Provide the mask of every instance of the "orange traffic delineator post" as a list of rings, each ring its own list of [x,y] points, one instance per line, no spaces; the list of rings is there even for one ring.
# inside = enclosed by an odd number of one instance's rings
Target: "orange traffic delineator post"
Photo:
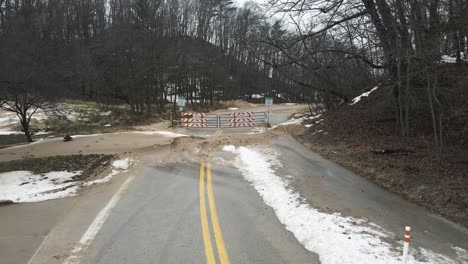
[[[409,246],[411,231],[411,229],[408,225],[405,229],[404,241],[403,256],[403,264],[406,264],[407,262],[408,254],[409,250]]]

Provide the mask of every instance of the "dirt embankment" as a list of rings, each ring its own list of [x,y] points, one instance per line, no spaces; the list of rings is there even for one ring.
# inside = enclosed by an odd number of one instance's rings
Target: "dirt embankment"
[[[386,119],[376,115],[372,110],[371,103],[366,100],[355,105],[347,106],[324,114],[319,118],[309,122],[311,126],[303,135],[296,135],[296,138],[309,148],[325,157],[334,161],[352,170],[389,190],[400,194],[412,201],[431,209],[467,226],[468,223],[468,146],[447,146],[445,159],[439,161],[433,160],[430,136],[416,136],[405,138],[399,137],[399,132],[391,118]]]

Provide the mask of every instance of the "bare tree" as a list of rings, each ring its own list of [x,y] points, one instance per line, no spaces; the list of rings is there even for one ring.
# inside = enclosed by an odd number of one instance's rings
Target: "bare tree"
[[[32,91],[24,87],[26,83],[2,83],[0,97],[0,109],[15,113],[19,120],[26,138],[27,142],[33,142],[33,140],[30,131],[30,123],[33,117],[39,109],[45,112],[52,109],[52,103],[42,96],[36,91]]]

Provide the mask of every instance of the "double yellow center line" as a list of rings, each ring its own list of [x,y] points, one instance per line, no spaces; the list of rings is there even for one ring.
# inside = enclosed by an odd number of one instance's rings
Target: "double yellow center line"
[[[206,168],[206,192],[208,199],[209,211],[210,213],[212,226],[219,258],[221,264],[228,264],[230,263],[218,219],[215,203],[212,185],[211,180],[211,167],[210,163],[207,163]],[[209,226],[208,221],[208,217],[206,205],[205,192],[205,167],[202,161],[200,168],[200,180],[199,184],[200,204],[200,210],[204,245],[207,264],[215,264],[216,262],[215,255],[213,249]]]
[[[220,136],[223,132],[223,130],[219,129],[212,135],[215,136]]]

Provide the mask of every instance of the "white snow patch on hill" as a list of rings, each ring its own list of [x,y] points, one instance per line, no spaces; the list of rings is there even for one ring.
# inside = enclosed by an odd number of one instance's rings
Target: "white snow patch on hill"
[[[375,87],[371,89],[371,90],[360,95],[356,97],[352,100],[351,105],[353,105],[359,102],[362,98],[367,97],[373,92],[379,88],[379,86],[375,86]]]
[[[320,211],[303,202],[299,194],[288,187],[287,180],[277,175],[273,167],[282,167],[277,157],[277,153],[272,149],[267,148],[259,149],[244,147],[224,146],[223,150],[237,154],[234,164],[262,197],[265,203],[273,208],[279,220],[296,238],[307,249],[319,255],[321,263],[326,264],[346,263],[351,264],[384,264],[401,263],[401,248],[394,248],[384,239],[393,235],[379,226],[366,220],[343,216],[337,213],[329,214]],[[416,249],[412,248],[408,263],[459,263],[460,259],[454,260],[427,249],[421,248],[417,250],[427,261],[417,260],[413,257],[416,253]]]

